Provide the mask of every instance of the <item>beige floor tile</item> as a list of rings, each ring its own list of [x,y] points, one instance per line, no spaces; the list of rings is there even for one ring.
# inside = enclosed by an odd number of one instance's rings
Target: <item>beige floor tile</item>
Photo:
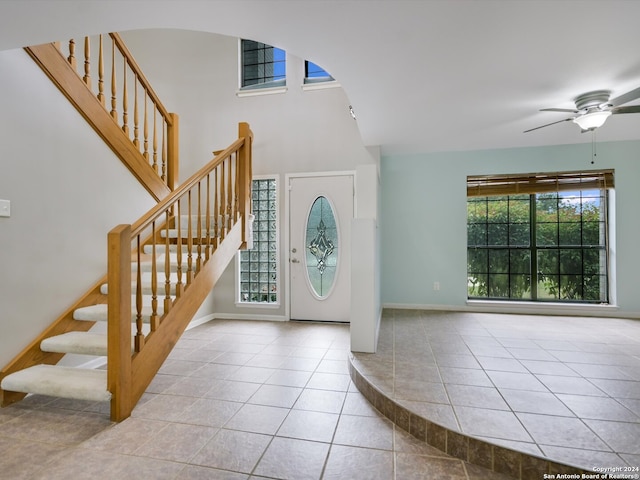
[[[270,444],[257,466],[254,472],[257,475],[281,479],[302,480],[319,480],[321,475],[329,449],[329,444],[296,439],[276,437]]]

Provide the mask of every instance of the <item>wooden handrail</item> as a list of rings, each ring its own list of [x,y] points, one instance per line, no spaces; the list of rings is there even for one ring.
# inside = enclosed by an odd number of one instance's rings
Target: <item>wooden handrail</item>
[[[103,34],[97,37],[97,55],[91,49],[91,38],[85,37],[84,42],[69,41],[69,55],[65,55],[62,51],[60,42],[30,47],[25,49],[138,179],[157,200],[164,198],[169,191],[174,189],[178,182],[178,115],[168,112],[122,39],[117,33],[110,33],[111,46],[104,49]],[[97,56],[98,78],[95,92],[91,76],[92,56]],[[105,95],[105,86],[111,93],[108,108]],[[81,48],[84,61],[78,62],[77,50]],[[105,59],[107,64],[110,74],[105,74]],[[108,116],[115,125],[110,125],[106,120]],[[109,115],[101,112],[97,105]],[[122,110],[118,111],[119,104]]]
[[[136,62],[134,57],[124,42],[120,35],[116,32],[109,33],[109,35],[112,39],[114,43],[124,57],[146,92],[147,92],[153,103],[157,105],[159,110],[163,117],[167,118],[167,123],[171,125],[170,113],[166,109],[144,74],[142,70]]]
[[[200,182],[204,176],[212,171],[245,144],[245,138],[239,138],[226,149],[222,151],[217,155],[207,164],[195,173],[164,199],[150,210],[130,227],[132,236],[141,233],[143,229],[149,226],[150,222],[157,220],[166,212],[167,206],[172,204]]]
[[[253,135],[248,125],[242,122],[239,126],[239,138],[132,225],[120,225],[109,232],[108,317],[109,340],[108,351],[108,368],[109,388],[112,394],[112,419],[117,422],[127,417],[207,295],[237,251],[247,243],[248,223],[251,205],[251,152]],[[150,281],[144,282],[140,264],[147,237],[152,241]],[[142,308],[144,294],[151,296],[151,311],[148,315],[149,331],[142,330],[145,320]],[[131,316],[136,319],[134,326],[134,353],[131,352]],[[164,262],[157,261],[156,253],[159,248],[165,249]],[[168,252],[175,247],[175,271]],[[186,272],[183,280],[183,267],[186,263]],[[132,313],[131,297],[135,299]]]

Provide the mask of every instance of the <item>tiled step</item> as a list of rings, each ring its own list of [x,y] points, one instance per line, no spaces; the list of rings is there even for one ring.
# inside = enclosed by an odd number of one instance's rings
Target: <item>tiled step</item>
[[[376,376],[369,376],[362,372],[366,369],[352,353],[348,358],[350,377],[356,387],[370,403],[391,421],[418,439],[452,456],[518,480],[525,480],[542,478],[541,472],[548,473],[550,478],[559,478],[557,474],[575,475],[575,478],[586,478],[581,475],[589,472],[575,466],[562,464],[532,454],[493,444],[482,439],[451,430],[428,418],[429,414],[411,410],[393,395],[378,387],[372,380]]]
[[[109,401],[112,395],[107,389],[107,370],[97,370],[47,365],[36,365],[9,375],[3,378],[0,385],[3,390],[15,392],[31,393],[66,398],[94,401]]]

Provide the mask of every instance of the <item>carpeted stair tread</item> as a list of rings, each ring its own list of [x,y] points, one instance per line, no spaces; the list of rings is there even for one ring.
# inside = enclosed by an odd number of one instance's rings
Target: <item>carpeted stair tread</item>
[[[107,389],[107,371],[67,367],[52,365],[37,365],[8,375],[2,379],[1,388],[7,391],[30,393],[74,399],[94,401],[109,401],[112,395]]]
[[[156,270],[161,277],[164,273],[165,269],[165,261],[166,259],[164,254],[158,254],[156,262]],[[177,253],[172,252],[169,256],[170,266],[170,272],[177,272],[178,262]],[[152,272],[153,263],[152,260],[144,260],[140,262],[141,272]],[[183,273],[188,271],[188,252],[184,251],[182,255],[181,262],[181,266]],[[192,270],[196,270],[197,247],[194,247],[192,254]],[[137,262],[132,262],[132,271],[136,273],[137,267]]]
[[[166,250],[166,244],[156,244],[155,248],[156,250],[156,254],[163,254]],[[149,244],[143,246],[143,253],[151,255],[153,252],[153,246]],[[177,252],[177,245],[173,244],[169,244],[169,252]],[[184,244],[182,247],[183,255],[188,254],[188,245]],[[194,251],[192,249],[192,254]]]
[[[151,275],[148,271],[142,274],[141,290],[143,295],[153,295]],[[165,276],[163,271],[157,278],[157,286],[156,295],[160,298],[165,296]],[[170,275],[171,286],[170,287],[170,295],[175,297],[175,290],[177,279],[177,274],[173,271]],[[108,284],[103,284],[100,288],[100,293],[104,295],[108,295]],[[186,274],[183,270],[182,275],[182,281],[183,285],[186,284]],[[136,283],[132,281],[132,293],[135,293]]]
[[[99,321],[108,322],[108,315],[107,304],[98,304],[93,306],[82,307],[74,310],[73,315],[74,320],[85,321]],[[149,323],[149,318],[152,313],[152,306],[145,305],[142,309],[143,323]],[[158,299],[157,315],[161,316],[164,314],[163,297]],[[135,323],[136,317],[136,311],[135,307],[132,307],[132,317],[131,321]],[[164,292],[164,285],[163,287],[163,294]]]
[[[167,238],[173,239],[177,239],[178,235],[178,229],[170,229],[168,231],[163,229],[160,233],[162,238]],[[205,239],[207,236],[207,232],[205,228],[201,228],[200,234],[200,238]],[[209,231],[209,236],[212,238],[216,238],[216,232],[212,227]],[[183,229],[180,231],[181,239],[186,240],[187,234],[186,236],[186,231]],[[198,238],[197,229],[194,229],[192,233],[193,233],[192,238]]]
[[[68,332],[63,334],[47,338],[41,342],[40,347],[42,351],[58,353],[67,353],[98,356],[106,356],[108,351],[107,340],[107,335],[103,334],[87,332]],[[132,344],[132,352],[133,350],[133,342]]]

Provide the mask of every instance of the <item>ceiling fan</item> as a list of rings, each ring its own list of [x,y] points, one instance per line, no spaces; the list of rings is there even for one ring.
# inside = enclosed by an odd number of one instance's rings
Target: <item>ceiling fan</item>
[[[581,127],[582,133],[592,131],[603,125],[608,117],[613,114],[632,113],[640,113],[640,105],[626,106],[620,106],[640,97],[640,87],[610,100],[609,99],[611,91],[605,90],[600,90],[588,92],[578,96],[574,100],[576,109],[546,108],[539,111],[564,112],[572,113],[575,115],[564,119],[527,130],[524,133],[567,121],[572,121]]]

